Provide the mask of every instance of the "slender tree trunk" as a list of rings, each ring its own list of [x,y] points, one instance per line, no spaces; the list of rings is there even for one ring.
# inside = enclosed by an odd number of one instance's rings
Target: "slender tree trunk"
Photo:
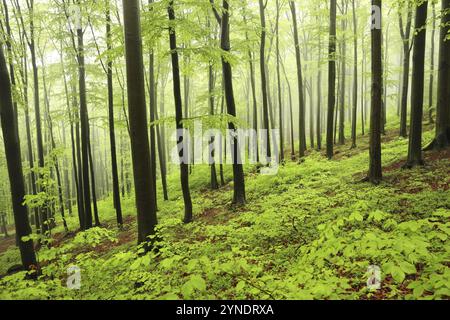
[[[346,42],[345,35],[347,24],[345,17],[347,13],[347,7],[345,1],[343,0],[341,6],[342,4],[342,13],[344,16],[341,21],[341,27],[344,35],[341,44],[341,72],[340,93],[339,97],[340,99],[339,106],[340,104],[339,119],[339,134],[338,136],[339,144],[344,145],[345,143],[345,107],[346,73],[346,46],[347,48]]]
[[[177,143],[180,161],[180,176],[185,209],[184,219],[184,223],[189,223],[193,221],[192,210],[192,203],[189,185],[189,161],[186,161],[185,152],[189,152],[182,121],[183,119],[183,113],[181,93],[180,75],[179,60],[175,29],[173,25],[169,29],[169,35],[173,77],[173,89],[175,104],[176,122],[176,126],[178,133],[178,139]],[[170,22],[174,23],[175,19],[174,0],[169,0],[168,13]]]
[[[42,61],[42,73],[44,92],[44,98],[46,110],[46,116],[52,150],[56,150],[56,145],[53,132],[53,125],[51,116],[50,111],[50,105],[47,88],[45,74],[45,69],[43,61],[43,55],[41,59]],[[59,165],[57,156],[53,154],[53,164],[56,172],[57,182],[57,188],[60,212],[63,223],[64,228],[67,233],[68,229],[67,223],[65,217],[65,212],[63,196],[61,177]]]
[[[430,146],[429,148],[433,148],[439,150],[448,147],[450,144],[450,98],[449,94],[450,90],[450,41],[446,40],[446,37],[450,31],[450,13],[448,12],[450,9],[450,0],[442,0],[442,9],[447,11],[447,15],[442,15],[441,21],[440,38],[439,64],[438,75],[438,94],[436,120],[436,138]]]
[[[231,151],[233,164],[234,193],[233,198],[233,204],[238,205],[243,205],[246,203],[244,173],[240,154],[240,149],[238,137],[233,137],[232,144],[233,147]],[[233,88],[233,80],[231,64],[223,55],[222,57],[222,66],[224,86],[227,109],[227,113],[236,118],[236,109]],[[229,4],[227,0],[223,0],[223,13],[221,21],[221,49],[228,54],[230,51],[230,36],[229,13]],[[229,122],[228,127],[231,132],[235,132],[236,128],[233,122]]]
[[[82,173],[82,187],[84,198],[85,226],[85,230],[92,227],[92,213],[91,202],[90,181],[89,158],[89,122],[87,106],[86,93],[85,66],[83,33],[82,29],[77,29],[77,38],[78,42],[77,49],[77,54],[79,81],[80,123],[81,131],[81,146],[82,166],[79,168]]]
[[[328,57],[329,61],[328,74],[328,100],[327,133],[327,155],[328,159],[332,159],[334,153],[333,148],[333,124],[334,112],[336,100],[335,92],[336,72],[336,0],[330,0],[330,20],[329,43],[329,55]]]
[[[256,132],[256,137],[254,142],[255,144],[256,162],[258,163],[260,162],[259,155],[258,131],[258,111],[256,93],[256,89],[255,70],[253,60],[253,55],[251,50],[248,50],[248,54],[250,71],[250,80],[252,97],[253,109],[252,115],[253,117],[253,128]],[[245,35],[246,37],[246,41],[249,42],[248,32],[246,32]],[[244,14],[244,23],[246,24],[247,20]]]
[[[284,127],[284,123],[283,119],[284,111],[282,100],[281,84],[280,67],[280,62],[279,33],[279,29],[280,9],[281,11],[279,0],[276,0],[276,8],[277,6],[276,15],[276,57],[277,65],[276,69],[277,73],[278,105],[279,111],[279,123],[278,125],[280,129],[280,155],[279,159],[280,163],[284,162],[284,136],[283,131]]]
[[[269,114],[269,109],[268,105],[269,101],[268,95],[267,80],[265,52],[266,44],[266,32],[265,9],[265,5],[263,0],[259,0],[259,6],[261,26],[261,32],[260,55],[260,66],[261,82],[263,106],[263,120],[264,140],[265,138],[264,144],[266,148],[266,163],[270,163],[271,151],[270,137]]]
[[[108,57],[107,66],[107,75],[108,97],[108,109],[109,131],[110,144],[112,176],[113,198],[116,214],[116,218],[119,229],[123,224],[123,222],[119,183],[117,160],[116,143],[115,131],[114,110],[113,78],[112,66],[113,62],[111,57]],[[106,15],[106,27],[107,49],[109,52],[112,48],[111,27],[110,4],[108,0]]]
[[[169,200],[168,196],[167,179],[167,169],[165,137],[165,128],[164,124],[162,124],[157,126],[156,130],[157,133],[158,151],[160,166],[161,179],[163,191],[163,197],[165,201]],[[165,81],[161,89],[161,95],[160,108],[161,116],[164,117],[164,113]],[[158,112],[155,112],[155,120],[159,120]]]
[[[377,19],[381,20],[382,4],[382,0],[372,0],[372,19],[375,23],[372,26],[371,34],[372,62],[371,61],[372,79],[371,108],[370,137],[370,153],[369,176],[369,181],[374,184],[379,184],[382,179],[381,146],[381,124],[382,102],[382,90],[383,86],[382,81],[382,39],[381,22]]]
[[[321,41],[321,37],[319,33],[318,48],[319,46],[318,59],[318,65],[317,88],[317,98],[316,129],[317,145],[317,149],[320,150],[322,149],[322,131],[321,133],[322,128],[321,124],[322,114],[322,77],[321,58],[322,54]]]
[[[209,158],[210,170],[210,185],[212,190],[218,189],[219,187],[217,178],[217,174],[215,162],[215,136],[211,134],[210,138],[209,143],[210,150],[209,148],[209,154],[210,160]],[[215,104],[214,99],[214,81],[213,66],[211,63],[208,68],[208,83],[209,99],[210,115],[213,116],[214,114],[214,108]]]
[[[0,86],[2,89],[0,92],[0,117],[7,165],[9,177],[12,202],[16,232],[16,241],[19,247],[23,267],[29,271],[38,269],[32,240],[22,241],[22,237],[28,237],[32,232],[29,222],[27,209],[23,204],[25,193],[25,187],[23,177],[23,173],[19,142],[12,99],[11,85],[2,46],[0,41]]]
[[[88,138],[89,136],[88,145],[89,169],[91,181],[92,196],[92,200],[94,212],[94,216],[95,226],[100,226],[100,222],[99,217],[97,203],[97,197],[96,182],[94,164],[94,160],[92,156],[92,151],[90,135],[89,133]]]
[[[433,116],[433,109],[434,87],[435,57],[435,38],[436,24],[435,1],[431,1],[432,9],[432,28],[431,41],[430,64],[430,68],[429,91],[429,96],[428,113],[429,123],[432,124],[434,123]]]
[[[403,40],[403,68],[402,91],[402,96],[400,112],[400,136],[407,137],[407,105],[409,82],[410,56],[410,37],[412,21],[412,2],[408,0],[408,5],[407,22],[406,27],[407,28],[403,29],[403,24],[402,15],[399,16],[399,21],[401,36]]]
[[[150,130],[150,151],[151,161],[152,175],[153,181],[152,179],[154,193],[155,205],[156,209],[158,208],[157,201],[156,168],[156,132],[154,123],[155,119],[155,115],[157,107],[156,90],[155,74],[154,61],[155,60],[153,48],[150,48],[149,61],[149,105],[150,123],[151,121]],[[153,4],[154,0],[148,0],[149,5]]]
[[[354,59],[353,82],[353,98],[352,121],[352,148],[356,148],[356,136],[357,118],[358,96],[357,97],[358,91],[358,63],[357,30],[357,22],[356,13],[355,0],[352,0],[352,5],[354,33]]]
[[[303,80],[300,51],[298,36],[297,16],[295,2],[293,1],[289,1],[293,22],[293,27],[296,61],[297,71],[298,85],[299,107],[299,156],[300,158],[304,157],[306,149],[305,119],[305,110]]]
[[[139,0],[123,0],[123,6],[126,60],[128,99],[128,104],[130,127],[130,134],[134,177],[138,227],[138,242],[143,243],[149,241],[148,237],[154,235],[157,222],[155,197],[155,193],[153,189],[153,182],[150,154],[146,107],[144,81],[144,68],[143,64]]]
[[[424,71],[425,57],[426,35],[426,29],[428,1],[425,1],[416,8],[415,25],[414,43],[413,56],[412,88],[411,101],[411,109],[410,130],[409,141],[408,158],[406,166],[410,168],[417,166],[423,165],[422,148],[422,129],[423,111],[424,89]]]
[[[38,69],[36,58],[35,40],[34,31],[35,33],[34,24],[34,1],[32,0],[29,3],[30,17],[30,38],[29,47],[31,54],[31,59],[33,72],[34,92],[34,105],[35,111],[36,133],[37,144],[38,158],[38,165],[41,170],[45,167],[44,152],[42,133],[41,117],[40,108],[39,86],[39,82]],[[49,231],[48,216],[48,212],[44,204],[44,208],[40,208],[40,216],[42,232],[45,234]]]

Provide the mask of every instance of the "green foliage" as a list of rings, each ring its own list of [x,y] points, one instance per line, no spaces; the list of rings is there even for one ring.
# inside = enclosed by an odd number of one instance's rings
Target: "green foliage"
[[[438,183],[450,163],[448,159],[437,161],[433,170],[417,169],[405,172],[399,168],[385,173],[385,183],[377,187],[357,181],[360,174],[366,170],[368,155],[366,151],[335,161],[327,161],[321,154],[313,152],[302,164],[287,162],[275,177],[256,175],[252,167],[246,168],[249,205],[239,209],[228,206],[233,190],[227,185],[218,192],[208,190],[209,166],[194,166],[191,178],[194,206],[195,222],[187,225],[181,223],[183,205],[177,174],[169,175],[169,202],[159,201],[158,250],[143,255],[143,250],[135,245],[135,222],[120,231],[103,228],[94,228],[61,242],[49,242],[38,251],[43,274],[37,282],[25,280],[23,272],[0,279],[1,298],[54,299],[354,299],[375,297],[389,299],[445,299],[449,297],[450,283],[449,261],[450,211],[450,190]],[[385,166],[398,161],[405,153],[408,144],[406,139],[396,139],[383,145]],[[369,291],[366,287],[368,265],[378,265],[381,270],[381,291]],[[81,290],[66,289],[67,268],[73,265],[81,269]],[[0,255],[0,264],[4,273],[4,266],[16,263],[19,259],[16,248]],[[110,198],[98,203],[103,219],[115,219]],[[125,217],[134,216],[132,198],[123,200]],[[231,181],[231,169],[226,165],[226,180]]]

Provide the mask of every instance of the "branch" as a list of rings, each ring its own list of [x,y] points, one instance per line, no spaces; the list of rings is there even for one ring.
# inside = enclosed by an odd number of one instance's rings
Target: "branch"
[[[214,0],[210,0],[212,10],[217,21],[220,26],[222,22],[222,19],[217,10],[215,7],[215,5]]]

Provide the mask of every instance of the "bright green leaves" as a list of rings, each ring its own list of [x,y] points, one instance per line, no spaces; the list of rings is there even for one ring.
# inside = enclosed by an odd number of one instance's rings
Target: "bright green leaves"
[[[187,299],[193,298],[193,294],[198,290],[198,291],[203,292],[206,290],[206,283],[204,279],[199,275],[192,275],[188,281],[183,285],[181,289],[181,293],[182,293],[184,298]]]

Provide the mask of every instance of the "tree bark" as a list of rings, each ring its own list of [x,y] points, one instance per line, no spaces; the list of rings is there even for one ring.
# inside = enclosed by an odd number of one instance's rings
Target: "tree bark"
[[[5,57],[3,51],[2,45],[0,42],[0,86],[2,89],[0,92],[0,118],[3,134],[3,138],[9,178],[15,225],[16,229],[16,241],[19,247],[23,267],[29,271],[38,269],[32,240],[22,241],[22,237],[26,237],[30,235],[32,231],[29,222],[27,209],[23,204],[25,193],[25,187],[23,177],[23,173],[19,142],[16,125],[14,109],[12,99],[11,85],[8,73]]]
[[[112,176],[113,198],[116,214],[116,218],[119,229],[123,224],[122,210],[119,186],[119,182],[117,160],[116,141],[115,132],[114,109],[113,80],[112,61],[111,57],[108,57],[107,66],[107,75],[108,97],[108,109],[109,131],[110,144],[111,160]],[[108,0],[107,6],[106,19],[106,26],[107,48],[108,52],[112,49],[111,30],[110,4]]]
[[[184,219],[184,223],[189,223],[193,221],[192,207],[192,203],[189,185],[189,160],[185,161],[184,153],[189,151],[186,142],[186,137],[184,137],[184,129],[182,121],[183,119],[183,113],[181,93],[181,88],[180,73],[179,60],[176,36],[174,23],[176,22],[174,7],[174,0],[169,0],[168,13],[170,25],[169,30],[169,37],[171,54],[173,78],[173,89],[175,104],[176,122],[176,126],[178,133],[178,139],[177,143],[180,161],[180,170],[181,184],[185,208]]]
[[[295,51],[296,61],[298,84],[299,108],[299,156],[300,158],[304,157],[306,149],[305,119],[305,104],[303,82],[303,77],[302,72],[300,51],[298,35],[298,31],[296,9],[294,0],[289,2],[293,21],[293,28]]]
[[[329,42],[329,53],[328,60],[329,58],[328,77],[328,100],[327,133],[327,155],[328,159],[332,159],[334,154],[333,147],[334,147],[333,140],[333,128],[334,112],[336,100],[335,89],[336,83],[336,0],[330,0],[330,19]]]
[[[153,189],[148,132],[144,82],[144,68],[143,64],[139,0],[123,0],[124,29],[125,37],[126,60],[128,99],[128,104],[130,127],[130,134],[135,190],[137,214],[138,226],[138,243],[144,243],[149,241],[148,237],[155,234],[155,227],[157,223],[155,200],[155,193]],[[145,248],[150,249],[150,245]]]
[[[422,127],[423,111],[424,89],[424,69],[425,57],[426,35],[426,26],[428,1],[425,1],[416,8],[415,27],[413,57],[412,85],[411,104],[410,132],[409,139],[408,159],[405,167],[411,168],[419,165],[423,165],[422,150]]]
[[[383,86],[382,82],[382,34],[381,27],[377,29],[376,22],[371,31],[371,40],[372,60],[371,64],[372,76],[371,111],[370,124],[370,152],[369,175],[369,181],[373,184],[379,184],[382,179],[381,146],[381,123],[382,101],[382,90]],[[375,22],[376,19],[381,19],[382,5],[382,0],[372,0],[372,18]],[[377,10],[379,10],[379,17],[377,14]]]

